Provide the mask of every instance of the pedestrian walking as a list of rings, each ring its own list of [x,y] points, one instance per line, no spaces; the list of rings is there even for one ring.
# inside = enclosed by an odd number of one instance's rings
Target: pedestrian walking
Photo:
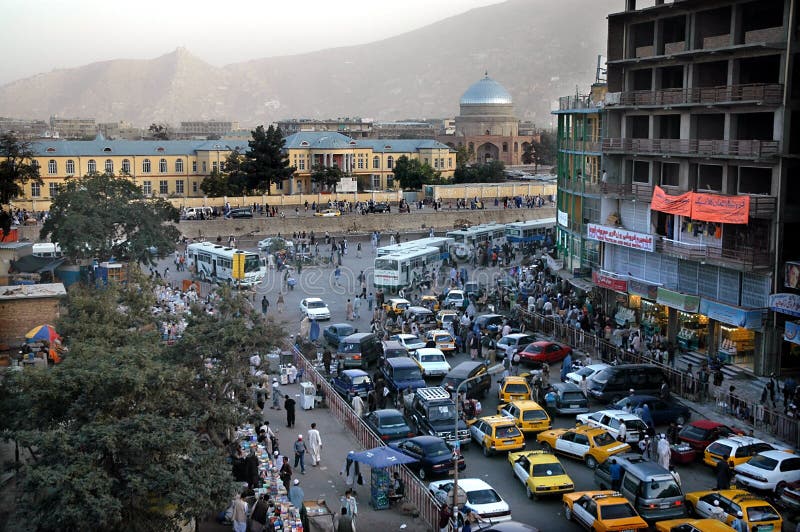
[[[722,459],[717,462],[716,469],[716,490],[728,489],[730,488],[731,478],[731,469],[729,465],[726,460]]]
[[[266,498],[267,494],[261,494],[255,504],[251,513],[251,532],[262,532],[266,529],[268,506]]]
[[[359,311],[361,304],[362,300],[360,296],[356,296],[356,297],[353,303],[353,313],[354,319],[359,319],[360,317]]]
[[[231,517],[232,527],[235,532],[246,532],[247,528],[247,519],[248,509],[246,501],[242,498],[241,494],[236,493],[233,503],[233,512]]]
[[[374,302],[374,296],[372,292],[369,292],[367,299],[368,306],[368,310],[371,311],[373,310]]]
[[[332,360],[332,353],[329,349],[325,349],[323,352],[322,358],[326,375],[330,376],[330,368]]]
[[[282,313],[285,305],[284,296],[282,292],[278,294],[277,303],[277,308],[279,313]]]
[[[362,245],[359,241],[359,243],[357,243],[357,258],[361,258],[362,256]]]
[[[299,465],[301,470],[301,474],[305,474],[305,468],[304,459],[307,448],[305,443],[302,435],[298,435],[297,439],[294,444],[294,452],[295,454],[294,465],[295,470]]]
[[[619,491],[621,486],[622,467],[618,464],[616,459],[612,458],[611,463],[609,467],[610,480],[611,484],[611,489],[615,491]]]
[[[348,488],[345,493],[345,497],[343,502],[343,506],[347,509],[347,514],[351,516],[353,523],[353,528],[356,529],[356,523],[358,512],[358,508],[357,501],[355,497],[355,492],[352,488]]]
[[[290,428],[294,426],[295,422],[295,411],[296,401],[288,394],[285,395],[284,408],[286,409],[287,425]]]
[[[449,532],[450,528],[450,521],[453,516],[452,510],[450,508],[449,504],[445,502],[441,507],[439,513],[438,527],[440,532]]]
[[[359,476],[361,475],[358,462],[355,462],[352,457],[354,455],[354,451],[349,451],[344,464],[339,474],[344,477],[345,483],[349,490],[355,484]]]
[[[337,525],[336,532],[355,532],[353,524],[352,517],[347,512],[347,508],[342,506],[341,510],[341,514],[338,519]]]
[[[334,271],[334,283],[336,286],[340,286],[340,284],[341,270],[339,266],[337,266]]]
[[[321,460],[321,450],[322,444],[320,432],[316,428],[316,423],[312,423],[311,428],[308,432],[308,444],[310,452],[311,461],[311,465],[315,467],[317,466]]]
[[[658,464],[667,469],[669,469],[671,453],[669,442],[664,434],[661,434],[658,442],[657,446]]]
[[[365,405],[363,399],[359,395],[355,395],[352,400],[352,405],[356,415],[360,418],[363,416],[364,410]]]
[[[352,321],[353,319],[354,310],[354,306],[350,299],[347,299],[346,306],[346,318],[348,321]]]
[[[272,405],[269,409],[280,410],[280,402],[281,393],[279,387],[279,383],[277,378],[273,376],[272,389]]]
[[[269,307],[269,302],[265,294],[262,298],[261,303],[262,314],[266,315],[268,311]]]
[[[293,479],[292,486],[289,491],[288,496],[291,503],[297,508],[302,508],[304,499],[304,492],[300,484],[300,479]]]
[[[293,471],[289,463],[287,456],[283,456],[283,462],[279,472],[279,476],[281,480],[288,492],[290,484]]]

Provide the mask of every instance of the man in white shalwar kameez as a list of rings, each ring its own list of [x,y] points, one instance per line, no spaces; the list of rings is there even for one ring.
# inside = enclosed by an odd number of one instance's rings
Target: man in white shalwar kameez
[[[669,443],[664,434],[661,434],[658,441],[657,450],[658,463],[666,469],[669,469],[671,454],[670,447]]]
[[[316,428],[316,423],[312,423],[311,428],[308,432],[308,443],[310,451],[311,463],[312,466],[317,466],[321,459],[321,447],[322,445],[320,433]]]

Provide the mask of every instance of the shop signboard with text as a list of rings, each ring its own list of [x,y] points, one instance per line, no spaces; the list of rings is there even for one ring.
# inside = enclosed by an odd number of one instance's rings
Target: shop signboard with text
[[[748,224],[750,201],[750,197],[746,195],[728,195],[688,192],[678,195],[669,195],[661,187],[655,186],[651,200],[651,209],[657,211],[678,215],[701,221],[735,224]]]
[[[568,227],[568,213],[560,210],[557,210],[557,224],[563,227]]]
[[[797,317],[800,317],[800,295],[789,293],[778,293],[770,295],[769,304],[770,310]]]
[[[637,280],[629,279],[627,283],[628,293],[633,295],[637,295],[644,298],[652,300],[656,300],[658,296],[658,286]]]
[[[688,295],[666,289],[660,286],[657,290],[657,295],[656,302],[661,305],[680,310],[689,313],[696,313],[699,311],[700,303],[700,297]]]
[[[784,340],[790,342],[800,345],[800,324],[793,322],[787,322],[785,323]]]
[[[729,325],[754,330],[762,329],[763,324],[763,310],[759,309],[745,309],[724,304],[703,298],[700,303],[700,313],[710,318]]]
[[[655,239],[653,235],[631,231],[621,228],[610,227],[597,224],[587,224],[587,236],[589,239],[608,243],[643,251],[653,252],[655,248]]]
[[[619,292],[627,292],[627,280],[618,278],[598,271],[592,271],[592,279],[595,285],[613,290]]]

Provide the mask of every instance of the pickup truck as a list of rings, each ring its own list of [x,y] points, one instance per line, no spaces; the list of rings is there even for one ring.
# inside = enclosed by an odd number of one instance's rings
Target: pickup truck
[[[428,387],[417,389],[413,396],[409,395],[404,396],[404,409],[407,421],[414,426],[419,434],[423,434],[441,437],[450,444],[455,445],[456,437],[454,433],[456,414],[456,405],[447,391],[440,387]],[[465,447],[470,441],[470,432],[465,422],[459,418],[458,423],[457,438],[460,445]]]

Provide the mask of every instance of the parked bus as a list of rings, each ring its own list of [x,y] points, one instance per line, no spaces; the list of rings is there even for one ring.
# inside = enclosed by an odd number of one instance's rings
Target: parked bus
[[[253,286],[259,284],[263,279],[266,273],[266,265],[262,258],[256,253],[227,247],[209,242],[191,243],[187,247],[187,259],[192,271],[193,275],[203,281],[230,284],[236,286]]]
[[[422,248],[401,250],[395,253],[376,257],[374,263],[374,284],[376,288],[384,288],[391,292],[396,292],[402,288],[413,288],[419,285],[432,281],[433,272],[442,266],[442,260],[440,250],[431,246]]]
[[[453,238],[454,242],[451,246],[450,253],[456,260],[463,261],[467,261],[473,256],[478,245],[486,245],[490,248],[498,247],[505,243],[505,225],[494,222],[474,226],[464,229],[451,231],[445,234],[448,237]]]
[[[548,235],[552,238],[553,233],[556,223],[556,218],[544,218],[542,219],[530,220],[522,222],[517,222],[506,224],[505,235],[509,244],[527,244],[534,243],[539,244],[544,243]]]
[[[425,247],[433,247],[438,249],[443,260],[449,260],[449,247],[453,244],[454,240],[448,237],[426,237],[423,238],[386,246],[381,247],[377,249],[377,256],[393,254],[411,249],[419,249]]]

